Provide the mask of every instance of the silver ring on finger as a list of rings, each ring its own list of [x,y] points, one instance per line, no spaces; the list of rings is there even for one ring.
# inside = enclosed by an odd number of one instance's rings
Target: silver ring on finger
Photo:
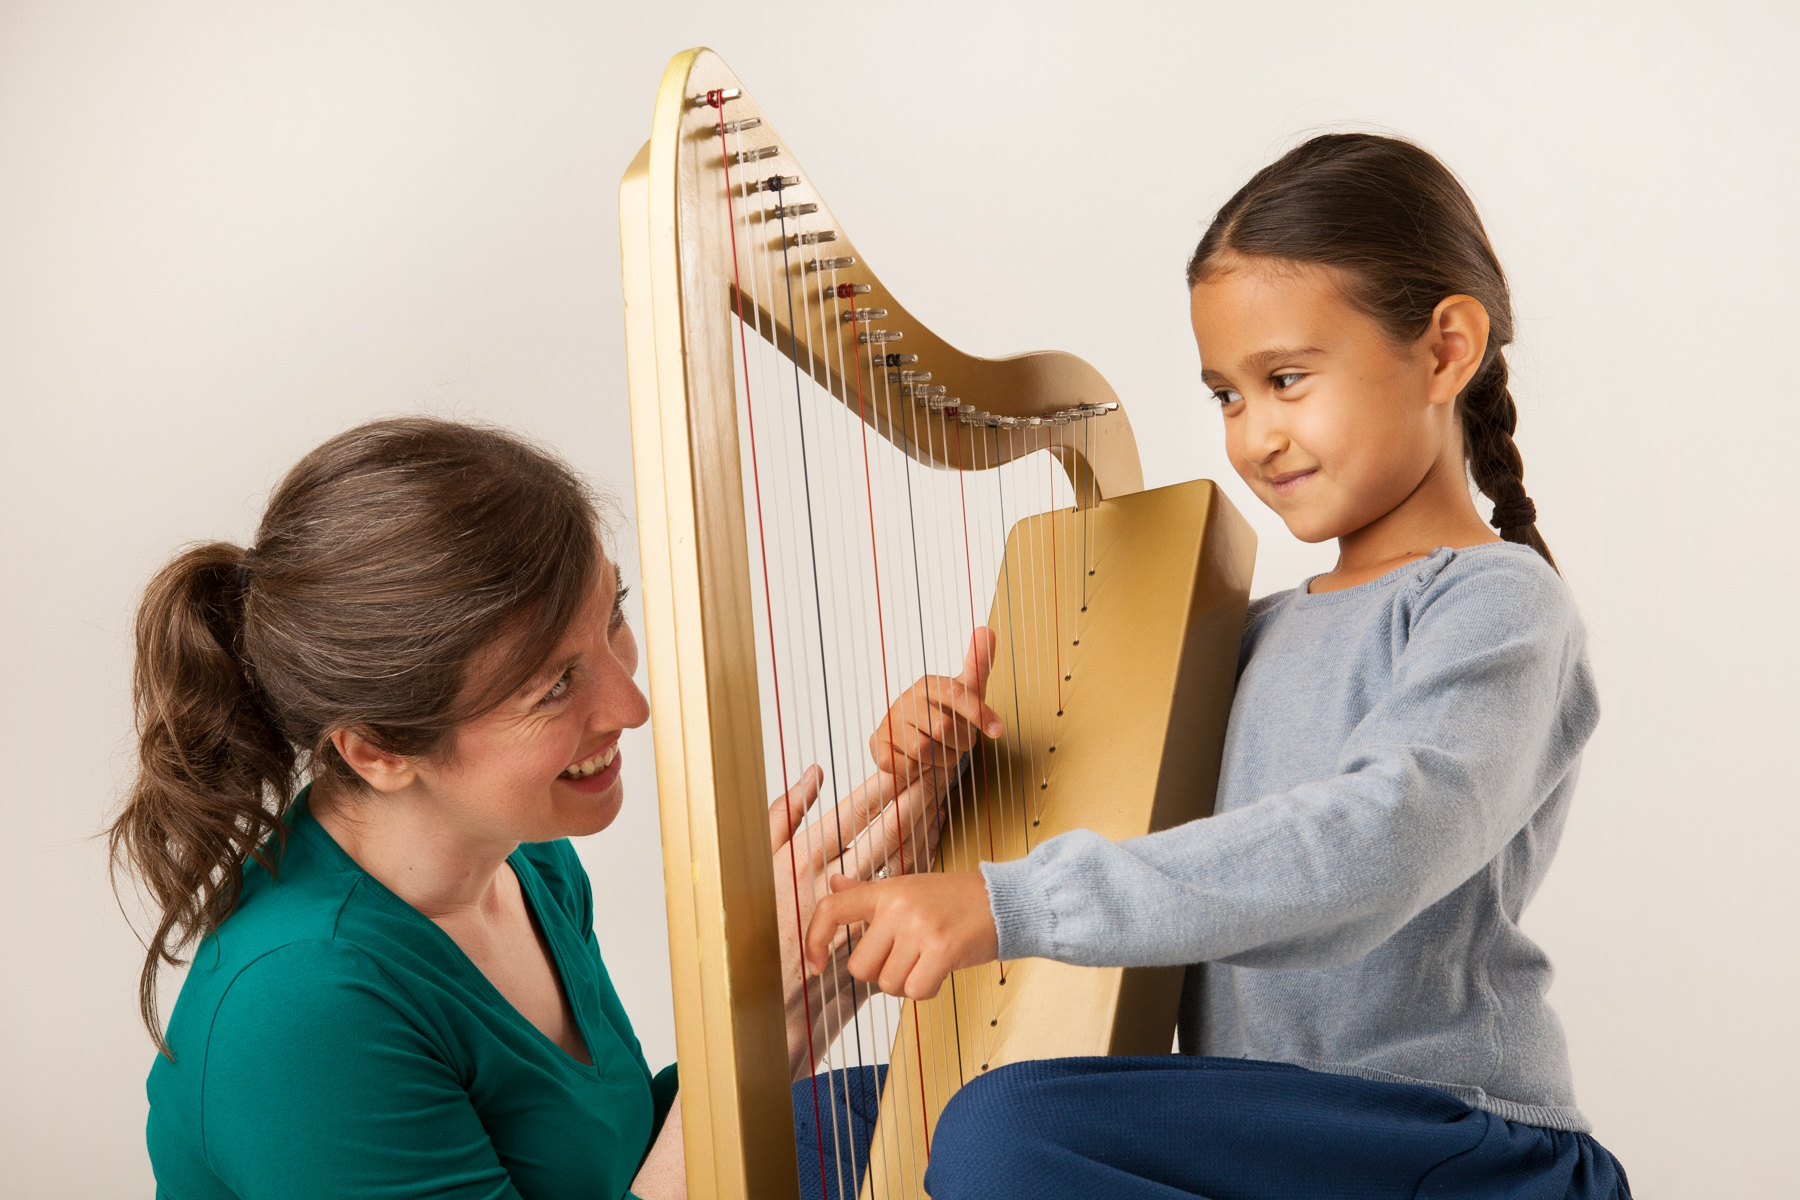
[[[884,880],[889,878],[890,874],[889,867],[883,864],[875,873],[875,878],[879,880]]]

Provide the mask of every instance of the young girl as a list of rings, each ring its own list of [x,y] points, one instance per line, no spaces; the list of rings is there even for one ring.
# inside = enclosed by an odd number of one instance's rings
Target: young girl
[[[891,992],[928,997],[951,969],[1031,955],[1096,966],[1191,964],[1180,1013],[1181,1057],[1039,1061],[1002,1068],[967,1085],[942,1114],[926,1183],[934,1197],[1625,1197],[1627,1178],[1576,1107],[1561,1026],[1545,999],[1552,968],[1518,922],[1549,866],[1573,795],[1581,751],[1599,716],[1581,622],[1525,495],[1504,348],[1514,335],[1507,284],[1472,203],[1449,171],[1421,148],[1388,137],[1317,136],[1258,173],[1219,211],[1188,264],[1193,326],[1234,469],[1303,541],[1339,540],[1335,569],[1251,605],[1213,818],[1121,844],[1076,831],[976,874],[922,875],[842,888],[816,911],[807,953],[820,962],[835,926],[868,923],[850,970]],[[1495,503],[1489,533],[1467,486],[1470,478]]]

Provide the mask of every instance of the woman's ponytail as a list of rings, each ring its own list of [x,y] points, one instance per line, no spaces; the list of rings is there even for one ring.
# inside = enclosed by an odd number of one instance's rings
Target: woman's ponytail
[[[1474,483],[1494,502],[1491,523],[1505,541],[1531,546],[1554,570],[1556,562],[1536,527],[1536,509],[1523,487],[1523,459],[1512,437],[1517,425],[1517,409],[1509,389],[1509,373],[1503,350],[1496,347],[1490,359],[1465,388],[1458,404],[1463,429],[1465,453]]]
[[[161,914],[148,942],[139,984],[140,1011],[161,1052],[168,1052],[159,1027],[155,985],[162,964],[180,965],[180,952],[217,927],[239,901],[244,863],[253,856],[267,862],[265,842],[277,830],[294,781],[296,753],[270,714],[242,650],[245,606],[253,580],[244,550],[217,541],[189,549],[164,568],[149,585],[136,617],[133,692],[138,739],[139,772],[126,804],[108,831],[113,866],[126,865],[147,890]]]

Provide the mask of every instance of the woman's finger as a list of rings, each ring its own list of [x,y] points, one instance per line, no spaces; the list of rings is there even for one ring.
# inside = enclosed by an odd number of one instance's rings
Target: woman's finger
[[[788,791],[771,803],[769,814],[770,820],[771,852],[776,853],[789,843],[794,833],[800,826],[805,814],[817,800],[823,777],[822,769],[815,764],[803,771],[800,779]]]

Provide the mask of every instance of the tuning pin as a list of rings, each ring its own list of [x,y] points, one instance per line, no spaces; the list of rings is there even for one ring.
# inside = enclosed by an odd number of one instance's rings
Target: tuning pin
[[[839,270],[855,265],[857,259],[853,256],[830,258],[819,258],[805,262],[804,269],[808,272],[822,272]]]
[[[888,310],[881,308],[855,308],[843,313],[841,318],[844,323],[861,323],[887,317]]]
[[[816,212],[818,207],[817,203],[803,203],[788,205],[777,205],[769,210],[769,216],[776,219],[783,219],[794,218]]]
[[[822,294],[824,299],[830,299],[834,298],[845,299],[851,298],[857,295],[866,294],[871,291],[871,285],[845,283],[841,284],[828,284]]]
[[[696,107],[707,106],[716,108],[721,107],[723,103],[739,98],[742,93],[738,87],[719,89],[713,89],[703,94],[692,98],[692,102]]]
[[[915,354],[888,353],[888,354],[876,357],[881,366],[896,367],[918,362],[919,355]]]
[[[724,133],[735,134],[760,127],[763,123],[762,118],[752,118],[723,122],[721,128]]]
[[[794,234],[790,238],[790,244],[796,246],[823,243],[835,241],[838,234],[832,230],[820,230]]]
[[[929,382],[932,377],[930,371],[904,370],[889,372],[889,382],[908,383],[922,383]]]
[[[799,177],[773,175],[753,185],[749,190],[761,192],[765,191],[779,193],[790,187],[797,186],[800,182]]]
[[[859,344],[881,344],[895,342],[903,339],[904,335],[903,331],[893,330],[871,330],[858,334]]]
[[[763,146],[737,152],[732,157],[734,162],[740,165],[753,163],[777,156],[782,152],[775,146]]]

